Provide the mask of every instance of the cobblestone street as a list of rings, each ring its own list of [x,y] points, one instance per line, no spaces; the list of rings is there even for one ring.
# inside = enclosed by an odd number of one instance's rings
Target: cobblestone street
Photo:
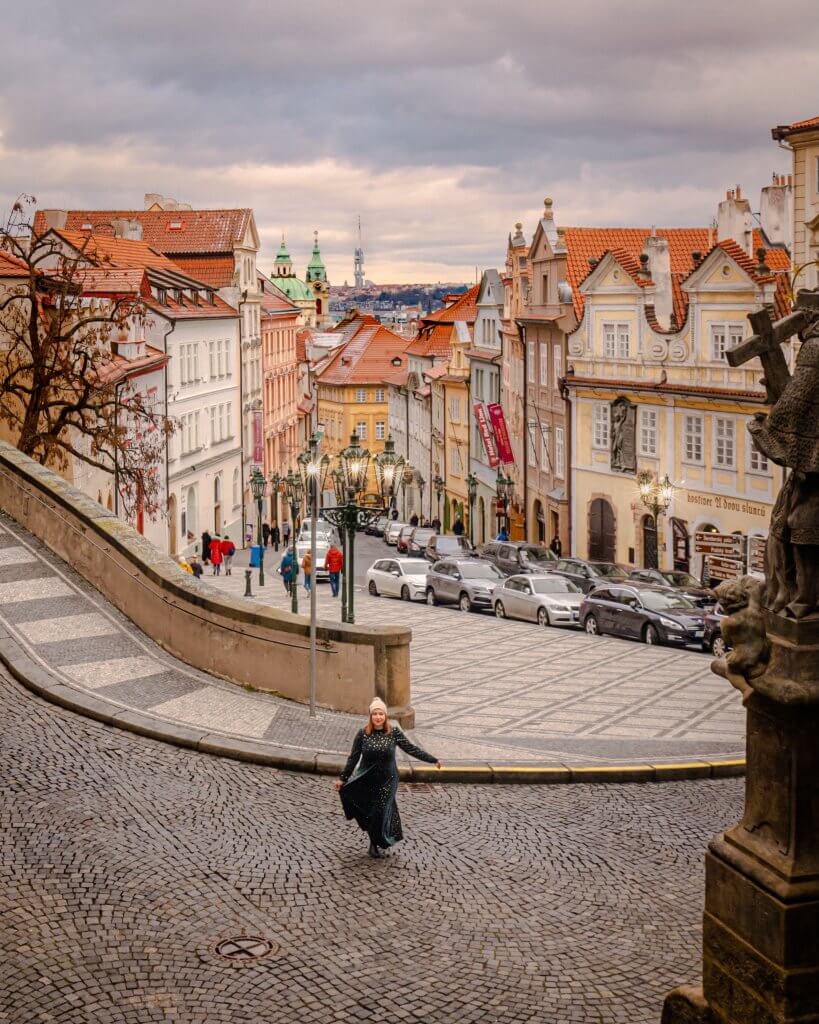
[[[189,752],[107,728],[38,701],[0,673],[0,759],[4,789],[0,825],[0,1022],[11,1024],[145,1024],[159,1020],[191,1024],[321,1024],[350,1021],[510,1024],[517,1022],[658,1024],[663,994],[673,985],[698,977],[703,853],[711,835],[738,817],[742,782],[729,780],[621,786],[403,787],[399,797],[408,838],[381,863],[366,859],[363,836],[342,817],[331,779],[283,773]],[[272,952],[260,960],[232,961],[214,953],[220,940],[245,934],[272,942]]]

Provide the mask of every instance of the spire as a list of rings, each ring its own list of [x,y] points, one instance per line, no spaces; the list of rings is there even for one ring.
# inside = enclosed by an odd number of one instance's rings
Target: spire
[[[293,269],[292,260],[287,249],[284,231],[283,232],[280,247],[276,258],[272,277],[293,276]]]
[[[311,282],[319,280],[327,282],[326,269],[321,256],[318,240],[318,230],[314,231],[314,244],[311,259],[308,265],[306,277],[307,281]]]

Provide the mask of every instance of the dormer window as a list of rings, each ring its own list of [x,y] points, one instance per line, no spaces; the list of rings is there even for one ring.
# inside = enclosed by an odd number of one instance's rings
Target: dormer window
[[[183,225],[181,221],[171,221],[168,225],[168,230],[174,230],[178,231],[183,229]]]
[[[81,230],[85,230],[89,231],[93,230],[93,226],[90,222],[82,223]]]

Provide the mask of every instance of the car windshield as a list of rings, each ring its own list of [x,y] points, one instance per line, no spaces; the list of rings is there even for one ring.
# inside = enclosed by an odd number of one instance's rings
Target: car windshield
[[[413,535],[413,541],[417,544],[426,544],[434,534],[434,531],[430,529],[416,529]]]
[[[469,543],[467,539],[462,537],[450,537],[438,536],[436,540],[436,551],[442,554],[456,553],[465,550],[469,550]]]
[[[404,574],[409,575],[425,575],[429,570],[429,564],[426,560],[418,559],[410,559],[406,560],[400,560],[399,563]]]
[[[613,563],[601,562],[591,564],[592,572],[598,576],[624,578],[625,574],[621,568]]]
[[[521,550],[521,561],[525,564],[541,564],[556,562],[556,557],[554,553],[548,549],[542,548],[525,548]]]
[[[535,593],[540,594],[567,593],[581,593],[580,589],[570,581],[562,577],[556,577],[547,579],[535,579],[531,581]]]
[[[693,609],[695,607],[693,603],[683,596],[672,592],[654,591],[643,591],[639,594],[643,604],[647,609],[655,611],[672,610],[676,609],[681,610]]]
[[[694,587],[701,589],[701,584],[696,578],[689,574],[684,572],[663,572],[662,575],[665,580],[675,586]]]
[[[469,579],[504,579],[503,575],[493,564],[476,562],[459,566],[460,571],[463,577]]]
[[[317,520],[316,525],[316,531],[319,536],[323,535],[328,536],[333,533],[333,525],[324,520]],[[308,519],[302,522],[300,533],[300,538],[309,538],[311,534],[311,521]]]

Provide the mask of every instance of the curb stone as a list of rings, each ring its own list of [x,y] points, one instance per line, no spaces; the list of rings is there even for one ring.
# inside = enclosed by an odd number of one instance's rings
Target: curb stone
[[[327,775],[337,775],[347,760],[343,755],[324,751],[304,751],[237,737],[232,737],[161,720],[135,710],[119,709],[92,695],[71,688],[30,658],[14,640],[0,634],[0,661],[17,681],[30,691],[49,702],[109,726],[159,741],[213,755],[284,770]],[[439,769],[423,764],[399,764],[399,776],[409,783],[462,784],[497,784],[640,783],[736,777],[745,775],[745,759],[714,761],[697,759],[686,762],[650,764],[576,765],[453,761]]]

